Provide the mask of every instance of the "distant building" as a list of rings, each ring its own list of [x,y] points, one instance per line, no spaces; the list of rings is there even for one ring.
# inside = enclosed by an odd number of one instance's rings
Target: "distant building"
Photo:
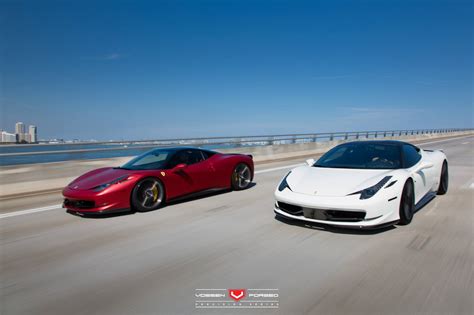
[[[5,132],[7,131],[2,131],[1,134],[1,142],[4,143],[16,143],[17,141],[17,139],[16,134]]]
[[[16,142],[19,143],[23,143],[28,141],[26,139],[25,126],[23,122],[17,122],[15,125]]]
[[[0,128],[0,133],[1,137],[0,141],[3,143],[38,143],[37,127],[34,125],[29,126],[27,131],[24,122],[17,122],[15,125],[15,133],[13,134],[7,132]]]
[[[16,134],[17,142],[20,143],[26,143],[24,142],[28,143],[29,141],[30,135],[27,133],[18,133],[20,134]]]
[[[37,127],[33,125],[30,125],[29,127],[29,131],[30,141],[28,142],[34,143],[38,142],[37,131]]]
[[[15,134],[24,134],[25,132],[25,126],[23,122],[17,122],[15,125]]]

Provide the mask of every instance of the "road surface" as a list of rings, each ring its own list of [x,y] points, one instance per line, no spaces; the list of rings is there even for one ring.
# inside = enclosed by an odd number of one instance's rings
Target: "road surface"
[[[276,221],[273,212],[273,192],[278,182],[291,166],[303,161],[297,160],[259,165],[254,186],[246,191],[223,193],[172,204],[156,211],[96,219],[74,216],[54,206],[60,202],[60,196],[48,195],[4,202],[0,217],[1,239],[1,269],[0,314],[6,314],[286,314],[473,314],[474,286],[473,261],[474,161],[474,136],[433,142],[421,147],[445,149],[450,165],[450,189],[447,195],[437,197],[417,213],[410,225],[371,232],[344,230]],[[278,289],[278,309],[196,309],[195,290],[200,288],[262,288]]]

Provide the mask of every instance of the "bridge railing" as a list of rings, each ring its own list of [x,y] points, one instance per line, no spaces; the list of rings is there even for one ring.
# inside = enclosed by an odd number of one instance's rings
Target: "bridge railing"
[[[431,134],[441,134],[473,130],[471,129],[449,128],[451,129],[424,129],[402,130],[384,130],[362,131],[317,133],[291,134],[279,134],[275,135],[214,137],[164,139],[148,140],[108,141],[96,142],[52,143],[29,144],[17,145],[6,145],[0,146],[0,157],[7,157],[35,155],[74,154],[114,151],[131,151],[144,150],[158,147],[175,146],[192,146],[208,148],[227,148],[247,146],[257,146],[326,141],[360,139],[369,139],[416,135]]]

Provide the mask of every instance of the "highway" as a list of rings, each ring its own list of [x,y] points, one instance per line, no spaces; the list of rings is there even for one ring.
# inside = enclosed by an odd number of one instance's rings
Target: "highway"
[[[3,203],[0,219],[1,237],[1,269],[0,314],[9,314],[322,314],[474,314],[474,270],[473,222],[474,200],[474,136],[429,142],[421,147],[443,149],[448,156],[450,168],[450,187],[447,195],[437,197],[417,212],[411,224],[374,231],[346,230],[278,221],[273,214],[273,192],[278,182],[290,167],[303,162],[298,159],[257,165],[255,185],[246,191],[221,193],[171,204],[153,212],[98,218],[84,218],[72,215],[57,207],[62,198],[56,194],[13,200]],[[196,309],[195,290],[200,288],[237,288],[278,289],[278,309]]]

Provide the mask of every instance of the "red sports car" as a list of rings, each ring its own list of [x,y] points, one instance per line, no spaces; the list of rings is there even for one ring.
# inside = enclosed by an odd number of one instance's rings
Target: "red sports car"
[[[74,213],[83,214],[96,214],[127,211],[148,211],[157,209],[167,201],[190,195],[214,190],[227,189],[241,190],[249,187],[254,175],[254,167],[251,155],[233,154],[225,154],[197,148],[185,147],[177,147],[175,148],[161,148],[150,151],[137,157],[120,167],[110,167],[93,170],[79,177],[72,182],[63,190],[64,202],[63,207]]]

